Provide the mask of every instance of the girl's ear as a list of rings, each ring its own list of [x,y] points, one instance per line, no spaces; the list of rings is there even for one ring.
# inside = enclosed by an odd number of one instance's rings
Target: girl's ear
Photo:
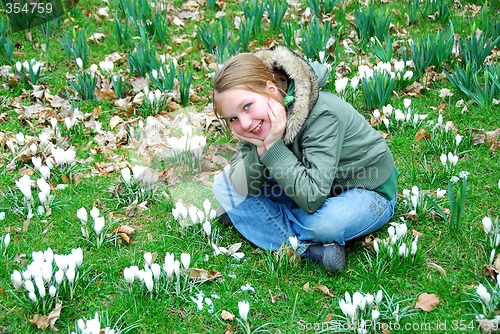
[[[277,100],[280,96],[279,90],[278,87],[272,82],[267,80],[266,89],[270,94],[272,96],[276,98]]]

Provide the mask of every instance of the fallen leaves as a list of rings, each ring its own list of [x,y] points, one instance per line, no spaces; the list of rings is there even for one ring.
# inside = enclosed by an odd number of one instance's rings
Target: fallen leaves
[[[131,237],[132,235],[135,231],[135,229],[129,226],[124,226],[120,225],[114,229],[114,231],[121,239],[119,240],[122,240],[129,244],[131,243]]]
[[[51,330],[55,332],[59,331],[58,330],[55,326],[55,322],[59,319],[62,306],[62,303],[57,303],[53,311],[50,312],[49,315],[43,315],[35,314],[30,320],[31,323],[37,326],[38,329],[45,329],[49,327],[50,325]]]
[[[418,298],[415,305],[415,309],[420,309],[426,312],[431,312],[433,308],[439,306],[440,302],[438,296],[434,294],[422,293]]]
[[[500,148],[500,143],[499,139],[500,131],[500,127],[492,131],[488,131],[480,129],[472,129],[472,141],[473,145],[477,145],[484,144],[489,147],[490,152],[494,152]]]

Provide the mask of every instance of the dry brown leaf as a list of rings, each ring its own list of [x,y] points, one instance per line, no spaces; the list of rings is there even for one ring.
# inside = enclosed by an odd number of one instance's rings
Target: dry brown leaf
[[[333,293],[329,290],[329,288],[322,284],[317,284],[314,288],[314,290],[319,291],[331,297],[334,297]]]
[[[451,91],[450,89],[444,88],[440,90],[440,94],[439,94],[442,99],[447,98],[445,97],[450,97],[454,95]]]
[[[430,134],[427,133],[425,129],[419,129],[416,134],[415,136],[415,140],[418,141],[422,141],[423,139],[430,140],[431,138]]]
[[[446,271],[439,265],[435,263],[431,262],[426,265],[431,269],[435,269],[439,272],[444,275],[446,275]]]
[[[210,270],[210,272],[205,271],[207,270],[196,268],[188,268],[185,272],[189,273],[189,277],[191,280],[198,281],[206,281],[211,280],[222,279],[222,274],[219,272],[215,270]]]
[[[440,302],[438,296],[434,294],[422,293],[418,298],[416,303],[415,306],[416,309],[421,309],[426,312],[431,312],[433,308],[438,306]]]
[[[110,129],[114,129],[119,123],[123,122],[122,118],[116,115],[112,117],[109,122]]]
[[[489,264],[485,264],[482,269],[483,273],[486,277],[496,281],[496,277],[497,277],[499,273],[497,269],[493,266]]]
[[[310,287],[310,283],[308,282],[304,284],[302,289],[307,292],[309,292],[311,290]]]
[[[43,315],[35,314],[30,320],[31,323],[37,326],[38,329],[45,329],[49,327],[55,332],[59,331],[57,330],[55,326],[55,322],[59,319],[62,306],[62,305],[63,304],[59,303],[55,306],[54,310],[49,313],[49,315]]]
[[[235,316],[235,315],[230,312],[226,311],[227,310],[222,310],[221,313],[221,318],[226,321],[230,321],[234,320]]]
[[[95,44],[100,44],[100,41],[105,38],[105,34],[101,33],[93,33],[88,39],[89,42]]]

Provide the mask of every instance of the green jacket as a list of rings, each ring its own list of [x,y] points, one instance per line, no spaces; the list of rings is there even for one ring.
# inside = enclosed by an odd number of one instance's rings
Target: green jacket
[[[383,137],[349,104],[333,94],[319,91],[326,81],[328,71],[325,66],[318,63],[309,64],[288,48],[280,46],[273,49],[256,53],[268,66],[280,68],[286,72],[295,83],[295,100],[287,109],[287,125],[283,139],[275,143],[259,161],[255,145],[242,141],[231,161],[230,174],[231,185],[243,196],[257,196],[269,173],[283,189],[305,212],[312,213],[321,207],[327,198],[336,195],[349,188],[363,188],[378,191],[391,201],[396,191],[397,172],[392,155]]]

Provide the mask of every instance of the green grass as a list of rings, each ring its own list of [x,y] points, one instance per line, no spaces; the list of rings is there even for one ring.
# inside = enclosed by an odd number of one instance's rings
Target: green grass
[[[473,135],[480,130],[493,131],[500,123],[499,106],[479,107],[462,94],[443,76],[428,81],[428,87],[413,96],[399,90],[392,95],[391,104],[396,108],[403,108],[403,98],[412,98],[412,112],[429,115],[419,126],[391,124],[389,132],[382,123],[375,128],[385,134],[400,173],[398,191],[416,186],[423,190],[446,189],[451,174],[443,170],[438,156],[453,150],[455,133],[444,134],[445,142],[437,137],[418,142],[414,137],[421,127],[431,134],[432,126],[426,123],[442,114],[445,122],[450,120],[463,139],[457,151],[459,162],[453,175],[465,169],[471,173],[460,230],[457,234],[450,233],[444,220],[420,208],[414,218],[405,216],[410,209],[400,197],[392,223],[405,217],[409,229],[422,233],[419,243],[420,260],[413,264],[393,265],[381,273],[370,270],[366,258],[369,248],[359,239],[348,244],[348,268],[342,273],[329,275],[319,266],[305,262],[298,263],[254,248],[235,229],[212,222],[212,241],[223,248],[242,242],[240,250],[246,256],[240,260],[224,254],[215,257],[200,224],[182,229],[170,212],[178,199],[201,208],[204,198],[217,206],[209,184],[219,167],[206,168],[202,173],[192,173],[172,159],[165,159],[159,143],[134,142],[130,139],[117,141],[117,134],[148,122],[141,117],[140,105],[129,111],[121,110],[111,99],[93,102],[76,99],[71,103],[85,114],[85,120],[59,138],[50,141],[59,147],[76,149],[79,182],[71,183],[64,189],[55,189],[57,183],[52,179],[54,202],[50,216],[34,216],[28,226],[24,217],[16,216],[6,195],[10,188],[22,199],[14,183],[27,168],[33,168],[29,156],[14,159],[7,144],[19,132],[32,139],[50,126],[49,117],[59,117],[59,127],[64,127],[62,112],[41,97],[51,116],[35,113],[29,119],[21,111],[37,102],[30,84],[16,83],[13,77],[0,76],[0,210],[7,215],[0,223],[0,333],[43,333],[51,331],[38,329],[30,321],[39,311],[24,289],[14,291],[10,277],[14,270],[24,271],[32,259],[32,252],[52,248],[56,253],[67,254],[74,248],[83,247],[84,259],[81,270],[85,273],[77,286],[74,299],[63,298],[61,315],[55,324],[61,333],[75,332],[77,319],[92,319],[96,311],[113,328],[134,333],[197,333],[246,332],[235,320],[222,320],[222,310],[238,316],[238,302],[246,299],[250,304],[249,323],[252,330],[259,328],[274,333],[319,332],[333,316],[342,315],[338,302],[349,292],[375,293],[382,287],[401,309],[411,308],[398,325],[388,317],[393,333],[456,332],[460,329],[479,334],[475,310],[481,308],[475,291],[478,284],[494,283],[481,272],[490,255],[481,223],[483,216],[500,217],[499,158],[486,144],[473,145]],[[32,28],[28,33],[7,31],[7,35],[18,43],[11,61],[0,45],[0,66],[10,66],[34,58],[45,63],[41,84],[53,94],[66,99],[73,94],[66,76],[79,72],[74,59],[67,58],[58,40],[73,29],[105,33],[99,45],[89,43],[89,64],[98,63],[116,51],[124,58],[114,63],[116,71],[129,75],[126,54],[133,51],[133,46],[121,47],[115,37],[113,20],[94,15],[106,3],[93,0],[77,6],[52,25],[48,37],[42,27]],[[194,68],[190,108],[164,111],[154,119],[164,121],[163,136],[180,136],[180,123],[175,123],[175,117],[201,111],[210,103],[213,61],[196,37],[197,25],[218,22],[216,15],[220,8],[211,9],[205,4],[195,9],[201,14],[185,21],[184,29],[174,24],[173,17],[188,13],[181,0],[169,6],[168,40],[153,43],[159,54],[168,54],[176,58],[180,68]],[[194,284],[180,295],[168,294],[150,297],[145,287],[135,282],[130,293],[123,276],[124,268],[134,265],[143,268],[145,252],[155,252],[161,265],[167,252],[174,253],[176,260],[184,252],[191,253],[191,267],[219,272],[223,279]],[[164,185],[175,182],[141,208],[130,209],[118,204],[110,190],[121,182],[120,170],[135,160],[166,177]],[[106,242],[98,249],[82,237],[76,211],[83,206],[89,210],[93,206],[99,207],[107,226],[127,225],[135,229],[131,244]],[[376,11],[389,11],[393,17],[390,35],[400,45],[445,28],[440,20],[419,16],[413,26],[406,26],[406,2],[375,3]],[[349,19],[361,5],[357,2],[338,3],[333,13],[323,18],[342,25],[340,40],[347,40],[349,45],[359,47],[354,22]],[[207,130],[201,126],[196,130],[207,137],[204,160],[212,154],[229,159],[237,142],[223,134],[220,128],[211,124]],[[452,8],[451,19],[456,35],[465,39],[477,30],[478,19],[469,11],[463,20],[463,7]],[[344,61],[351,70],[343,73],[352,78],[361,59],[376,60],[366,47],[358,55],[348,54],[337,40],[332,68]],[[279,29],[268,29],[269,23],[264,20],[261,35],[252,37],[250,51],[284,42]],[[413,309],[418,296],[424,292],[438,295],[440,302],[430,313]],[[240,2],[229,1],[224,11],[232,30],[235,17],[244,17]],[[303,0],[299,7],[290,7],[284,19],[301,23],[306,6]],[[206,305],[200,312],[191,298],[200,291],[213,301],[213,314]],[[373,111],[364,109],[362,95],[358,94],[356,99],[349,100],[368,120]],[[119,2],[114,0],[109,4],[110,19],[119,10]],[[8,231],[12,238],[4,253],[1,240]],[[112,116],[120,116],[122,123],[111,130]],[[96,120],[102,124],[100,135],[90,128]],[[448,89],[455,95],[442,99],[439,92]],[[384,227],[374,235],[382,239],[388,235]],[[325,90],[334,91],[334,73]],[[317,290],[317,286],[327,286],[332,296]],[[49,156],[49,151],[40,149],[38,155]],[[248,284],[256,291],[240,291]],[[443,268],[445,274],[431,267],[435,264]],[[401,60],[400,51],[394,49],[394,56]],[[129,91],[127,96],[133,98],[137,92]],[[173,170],[178,179],[167,173]],[[453,64],[445,64],[445,71]]]

